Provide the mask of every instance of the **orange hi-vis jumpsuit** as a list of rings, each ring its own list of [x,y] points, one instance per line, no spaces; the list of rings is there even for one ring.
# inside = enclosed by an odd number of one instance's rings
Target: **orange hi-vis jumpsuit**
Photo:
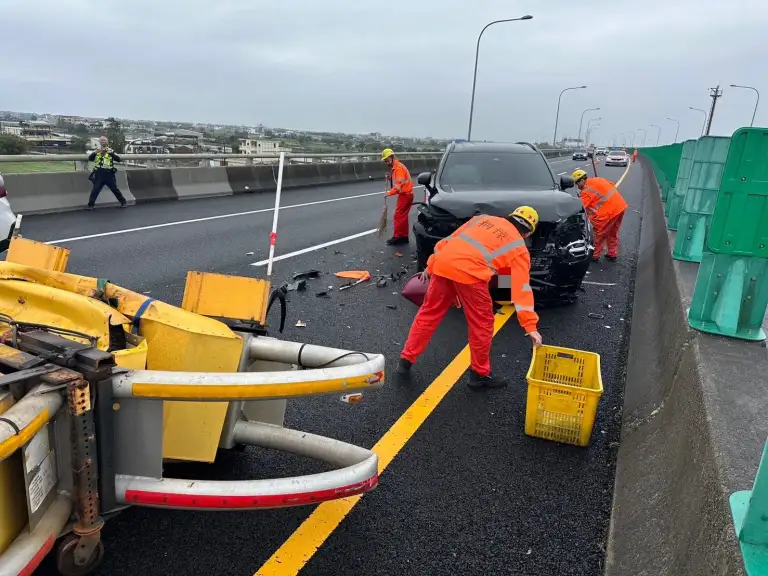
[[[405,165],[398,160],[394,160],[391,171],[392,188],[387,192],[387,196],[397,195],[398,196],[394,218],[394,232],[393,237],[398,238],[407,238],[409,235],[409,214],[413,201],[413,183],[409,172]]]
[[[491,373],[490,354],[494,323],[493,305],[488,286],[489,281],[499,269],[510,269],[512,278],[511,287],[512,297],[520,325],[529,333],[537,329],[538,316],[534,309],[534,296],[529,283],[530,257],[524,240],[513,224],[504,218],[480,215],[471,219],[450,236],[439,241],[427,263],[430,280],[425,299],[412,324],[401,358],[413,363],[425,350],[434,332],[448,310],[458,297],[467,320],[472,370],[483,378]]]
[[[588,178],[581,192],[581,199],[594,229],[595,243],[593,259],[597,260],[602,253],[603,245],[607,243],[609,257],[614,258],[618,256],[619,240],[619,234],[624,214],[628,206],[626,202],[614,184],[606,179],[598,177]]]

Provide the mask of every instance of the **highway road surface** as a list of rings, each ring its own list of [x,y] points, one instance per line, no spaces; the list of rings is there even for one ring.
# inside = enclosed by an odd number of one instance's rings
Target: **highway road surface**
[[[495,371],[511,379],[507,389],[477,392],[466,388],[466,326],[460,310],[449,314],[415,370],[411,385],[396,382],[394,368],[416,308],[399,297],[400,282],[379,289],[371,282],[320,299],[315,292],[340,283],[332,273],[356,268],[386,275],[403,267],[415,271],[415,246],[389,248],[373,233],[382,207],[381,181],[286,191],[280,216],[274,284],[287,280],[297,271],[317,268],[324,276],[310,282],[306,292],[291,292],[286,339],[386,354],[390,379],[382,390],[366,395],[362,404],[350,405],[330,397],[290,401],[284,425],[370,447],[385,437],[380,486],[351,505],[334,503],[311,507],[256,512],[200,513],[131,508],[108,522],[103,532],[107,553],[99,576],[269,575],[338,576],[497,574],[536,576],[600,574],[603,565],[620,428],[620,411],[643,194],[647,180],[638,164],[628,169],[620,189],[630,205],[622,229],[622,250],[618,262],[593,265],[578,304],[541,311],[540,330],[546,342],[601,353],[605,388],[590,447],[583,449],[524,436],[525,375],[530,359],[530,346],[512,313],[499,317],[492,358]],[[175,304],[180,304],[187,270],[264,276],[274,195],[259,194],[24,218],[23,235],[71,248],[69,271],[100,277]],[[322,464],[249,447],[245,453],[222,454],[215,465],[169,465],[167,476],[232,479],[303,474],[323,470]],[[551,162],[556,173],[569,173],[586,163],[560,159]],[[616,182],[626,170],[599,166],[600,173]],[[393,426],[407,410],[406,426]],[[40,573],[52,568],[48,558]]]

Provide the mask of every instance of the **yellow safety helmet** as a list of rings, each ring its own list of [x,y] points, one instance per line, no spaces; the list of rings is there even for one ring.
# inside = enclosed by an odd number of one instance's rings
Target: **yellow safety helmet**
[[[393,150],[389,148],[383,150],[382,155],[382,161],[386,160],[388,158],[394,154]]]
[[[577,169],[572,173],[572,177],[574,181],[578,181],[583,178],[587,178],[589,176],[588,175],[585,171],[581,169]]]
[[[523,222],[530,228],[531,232],[535,231],[539,221],[539,216],[536,210],[529,206],[521,206],[516,209],[509,216]]]

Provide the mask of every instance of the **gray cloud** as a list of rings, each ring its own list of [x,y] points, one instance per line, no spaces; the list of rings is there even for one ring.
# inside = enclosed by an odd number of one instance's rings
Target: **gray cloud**
[[[280,2],[245,0],[141,0],[105,5],[83,0],[0,0],[0,34],[5,48],[0,58],[0,108],[44,112],[251,124],[338,131],[379,131],[392,134],[450,137],[465,136],[477,33],[490,20],[533,14],[533,21],[501,24],[487,30],[481,45],[473,136],[507,141],[551,139],[558,93],[563,87],[587,84],[589,88],[564,94],[558,134],[576,136],[582,110],[599,106],[602,119],[594,137],[609,144],[614,134],[645,128],[657,124],[663,127],[662,140],[673,137],[675,126],[664,118],[669,115],[681,121],[681,139],[699,134],[702,116],[687,107],[709,108],[708,88],[720,82],[726,90],[715,115],[712,133],[727,134],[750,121],[755,93],[727,87],[733,82],[767,89],[764,30],[768,27],[768,5],[762,0],[586,0],[469,1],[393,0],[386,2],[284,0]],[[768,124],[768,111],[758,111],[756,124]]]

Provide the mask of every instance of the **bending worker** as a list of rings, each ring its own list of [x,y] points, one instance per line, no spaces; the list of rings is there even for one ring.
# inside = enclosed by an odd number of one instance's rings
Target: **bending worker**
[[[614,262],[618,256],[619,242],[619,234],[624,214],[628,206],[614,184],[608,180],[600,177],[589,177],[585,171],[580,169],[573,172],[572,176],[581,192],[581,200],[594,229],[595,243],[592,261],[598,262],[603,249],[603,245],[607,243],[608,248],[606,258]]]
[[[534,310],[534,297],[529,283],[530,257],[524,239],[532,234],[539,220],[537,212],[531,207],[521,206],[506,218],[481,215],[473,217],[450,236],[439,241],[427,263],[427,268],[422,274],[422,281],[430,281],[424,301],[413,322],[397,368],[397,373],[403,376],[408,375],[413,364],[426,348],[432,335],[447,311],[458,297],[467,320],[471,358],[469,386],[474,388],[506,386],[506,379],[493,374],[490,364],[490,354],[494,324],[494,312],[488,284],[497,270],[507,268],[511,270],[512,296],[519,323],[538,347],[543,340],[537,330],[538,316]]]
[[[392,188],[386,192],[386,196],[398,195],[394,219],[394,232],[393,237],[387,240],[387,244],[392,245],[409,244],[409,214],[413,201],[413,184],[409,171],[402,162],[398,160],[391,149],[387,148],[382,153],[382,159],[390,169]]]
[[[112,149],[108,147],[108,140],[104,135],[99,138],[100,148],[89,155],[88,160],[94,163],[94,168],[89,178],[93,183],[92,190],[88,201],[87,210],[93,210],[96,201],[102,189],[105,185],[110,189],[122,207],[124,207],[128,204],[117,186],[115,174],[117,169],[114,166],[114,162],[121,162],[120,158]]]

